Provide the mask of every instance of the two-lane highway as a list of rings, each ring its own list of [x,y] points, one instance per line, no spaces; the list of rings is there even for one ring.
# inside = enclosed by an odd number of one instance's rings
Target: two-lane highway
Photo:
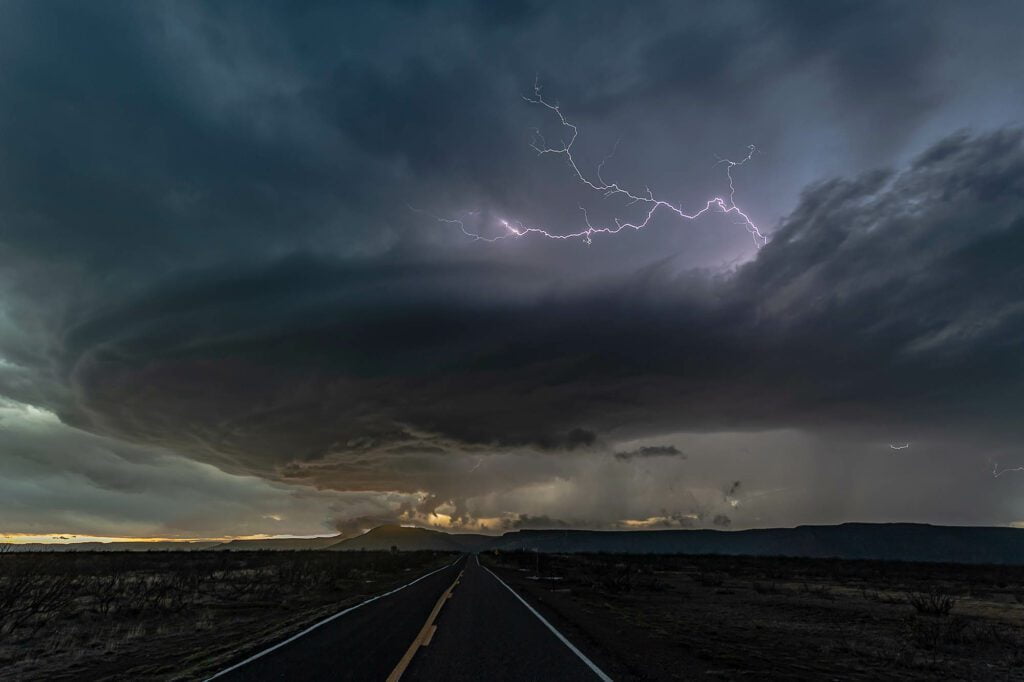
[[[463,558],[446,568],[441,569],[395,591],[347,611],[215,676],[219,680],[344,680],[391,681],[530,680],[609,680],[602,671],[550,624],[473,557]]]
[[[434,606],[440,594],[448,588],[466,562],[466,557],[386,595],[346,611],[337,616],[214,676],[219,681],[310,680],[385,681],[418,633]]]
[[[461,581],[437,621],[437,630],[428,646],[420,649],[402,680],[421,681],[443,680],[455,682],[487,680],[586,681],[608,678],[535,612],[474,557],[467,561]]]

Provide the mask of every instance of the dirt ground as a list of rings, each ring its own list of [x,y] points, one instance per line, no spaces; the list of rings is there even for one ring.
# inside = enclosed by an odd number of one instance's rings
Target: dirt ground
[[[534,603],[617,680],[743,679],[844,680],[1024,680],[1024,567],[973,566],[890,562],[738,557],[623,556],[607,555],[537,555],[530,552],[482,555],[481,560]]]
[[[451,562],[453,555],[431,552],[240,551],[236,552],[187,551],[183,552],[116,552],[8,553],[0,555],[0,680],[162,679],[199,679],[347,606],[407,582],[428,571]]]

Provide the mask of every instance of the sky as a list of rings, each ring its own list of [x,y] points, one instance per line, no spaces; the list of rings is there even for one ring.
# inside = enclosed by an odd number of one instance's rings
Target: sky
[[[1023,5],[1018,2],[306,2],[3,2],[0,13],[0,536],[195,538],[353,533],[387,522],[496,533],[523,528],[745,528],[856,521],[1008,526],[1024,521],[1024,425],[1024,131]],[[554,240],[528,227],[563,236],[617,222],[645,227]]]

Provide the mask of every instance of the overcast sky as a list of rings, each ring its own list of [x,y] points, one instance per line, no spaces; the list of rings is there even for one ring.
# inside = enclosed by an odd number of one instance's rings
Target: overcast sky
[[[755,527],[863,520],[1002,525],[1024,521],[1024,472],[994,472],[1024,466],[1024,234],[1024,51],[1021,2],[395,2],[0,2],[0,534],[172,537],[350,533],[387,521],[497,531],[526,527]],[[502,221],[565,236],[593,225],[642,222],[651,204],[585,186],[563,154],[536,152],[571,140],[554,111],[531,99],[535,81],[579,132],[570,151],[584,177],[693,212],[720,198],[696,221],[659,208],[643,229],[562,241],[534,233],[512,238]],[[735,204],[768,239],[763,248],[733,211]]]

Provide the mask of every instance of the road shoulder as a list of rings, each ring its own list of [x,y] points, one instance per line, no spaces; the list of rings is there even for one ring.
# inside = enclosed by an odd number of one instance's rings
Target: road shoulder
[[[613,680],[641,680],[654,679],[645,672],[627,664],[628,659],[614,643],[623,633],[621,624],[595,617],[568,599],[566,594],[557,592],[542,581],[529,579],[530,574],[498,565],[482,553],[478,558],[482,566],[492,572],[542,616],[589,659]]]

